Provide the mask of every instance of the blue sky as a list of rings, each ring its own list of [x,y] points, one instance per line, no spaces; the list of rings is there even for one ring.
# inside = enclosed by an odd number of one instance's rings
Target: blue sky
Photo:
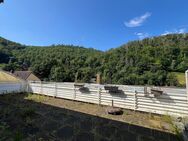
[[[140,39],[147,37],[175,33],[184,33],[188,31],[188,7],[187,9],[188,1],[186,0],[5,0],[5,3],[0,5],[0,36],[26,45],[37,45],[68,44],[78,45],[86,47],[92,47],[101,50],[106,50],[117,47],[129,41]]]

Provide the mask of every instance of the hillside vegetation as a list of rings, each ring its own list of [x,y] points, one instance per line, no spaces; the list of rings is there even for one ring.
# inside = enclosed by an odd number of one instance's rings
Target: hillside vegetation
[[[63,81],[74,82],[76,74],[79,82],[89,82],[97,73],[101,73],[104,83],[126,84],[135,85],[157,85],[162,86],[166,85],[173,86],[181,86],[185,83],[179,80],[180,76],[176,74],[184,73],[187,68],[188,70],[188,34],[173,34],[169,35],[163,36],[143,39],[145,40],[133,41],[128,43],[118,48],[112,49],[106,52],[98,51],[90,48],[62,45],[57,45],[46,47],[37,47],[25,46],[0,38],[0,63],[6,65],[2,65],[3,69],[10,71],[11,70],[33,70],[42,80]]]

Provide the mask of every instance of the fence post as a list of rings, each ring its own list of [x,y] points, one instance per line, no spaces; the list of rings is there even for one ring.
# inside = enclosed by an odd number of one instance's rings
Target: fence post
[[[55,96],[53,97],[57,97],[57,83],[55,81]]]
[[[134,100],[134,108],[135,112],[136,110],[138,107],[137,108],[138,104],[137,106],[138,103],[137,92],[135,89]]]
[[[101,89],[99,85],[98,90],[98,99],[99,103],[97,104],[101,105]]]
[[[41,81],[40,86],[41,88],[41,92],[39,93],[43,94],[43,88],[42,81]]]
[[[186,89],[187,99],[187,103],[188,101],[188,69],[185,73],[186,85]]]
[[[74,88],[73,99],[74,101],[76,98],[76,88],[74,84]]]

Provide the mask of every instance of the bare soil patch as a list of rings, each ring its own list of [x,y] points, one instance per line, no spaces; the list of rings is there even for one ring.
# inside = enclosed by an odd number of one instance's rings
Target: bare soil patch
[[[113,120],[124,122],[145,127],[157,129],[159,130],[173,133],[173,127],[172,129],[170,118],[166,116],[162,116],[145,113],[128,110],[123,109],[123,115],[111,115],[107,114],[106,110],[107,106],[103,106],[86,103],[54,98],[52,97],[48,97],[39,95],[29,94],[10,94],[8,95],[0,96],[0,140],[19,140],[23,139],[27,141],[32,140],[57,140],[62,136],[61,132],[67,132],[66,134],[68,137],[71,136],[73,129],[68,126],[64,127],[64,125],[74,123],[76,119],[69,115],[69,111],[72,111],[76,113],[84,113],[88,115],[92,115]],[[89,128],[88,126],[84,126],[84,128]]]

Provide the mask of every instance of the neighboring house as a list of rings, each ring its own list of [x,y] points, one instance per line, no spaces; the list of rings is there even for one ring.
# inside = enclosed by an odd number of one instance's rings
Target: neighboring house
[[[19,78],[8,72],[1,70],[0,71],[0,83],[18,83],[23,82],[23,80]]]
[[[15,76],[27,81],[41,81],[38,77],[34,75],[32,71],[15,71],[14,74]]]

